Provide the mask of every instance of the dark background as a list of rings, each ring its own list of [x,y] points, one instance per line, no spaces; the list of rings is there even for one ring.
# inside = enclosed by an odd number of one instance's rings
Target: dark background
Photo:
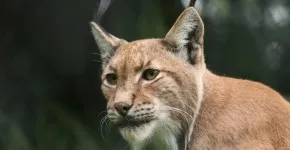
[[[100,60],[98,55],[91,55],[98,51],[90,31],[89,23],[94,17],[94,11],[98,6],[99,0],[0,0],[0,150],[80,150],[109,149],[129,149],[113,127],[103,127],[104,138],[101,135],[100,122],[103,117],[106,103],[100,91]],[[251,79],[268,85],[280,92],[285,96],[290,95],[290,0],[197,0],[197,8],[205,22],[205,45],[206,61],[209,69],[218,74],[228,76]],[[101,24],[104,28],[113,34],[129,41],[142,38],[163,37],[184,8],[180,0],[115,0],[103,17]]]

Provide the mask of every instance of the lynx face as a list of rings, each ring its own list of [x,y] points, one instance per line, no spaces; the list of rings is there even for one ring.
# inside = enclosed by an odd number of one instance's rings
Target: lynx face
[[[128,142],[141,142],[155,136],[155,133],[171,135],[175,137],[179,134],[181,129],[189,127],[198,111],[202,94],[202,76],[205,69],[203,54],[203,24],[197,12],[192,7],[185,10],[180,16],[174,25],[164,39],[149,39],[130,42],[117,38],[105,32],[96,24],[92,22],[92,30],[103,59],[102,90],[107,100],[107,110],[109,119],[119,128],[122,135]]]
[[[105,68],[102,76],[103,82],[102,89],[108,101],[107,109],[110,120],[118,126],[125,139],[132,140],[140,140],[151,135],[154,129],[162,126],[166,128],[173,124],[175,124],[177,131],[181,126],[180,121],[186,122],[186,120],[190,119],[193,112],[182,112],[190,108],[186,105],[190,105],[186,96],[187,92],[184,88],[188,88],[186,86],[187,82],[192,82],[192,85],[195,85],[195,75],[181,70],[194,70],[195,68],[189,64],[184,63],[184,60],[178,58],[170,52],[170,47],[162,40],[153,40],[145,40],[124,44],[117,49],[115,54]],[[195,94],[191,96],[197,96]],[[193,87],[188,87],[192,89]]]

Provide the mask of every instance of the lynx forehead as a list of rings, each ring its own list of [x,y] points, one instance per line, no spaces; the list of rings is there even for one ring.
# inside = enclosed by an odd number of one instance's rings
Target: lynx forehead
[[[218,76],[210,72],[205,66],[203,47],[204,25],[198,13],[192,6],[183,11],[165,37],[161,39],[147,39],[130,42],[118,38],[106,32],[99,26],[93,22],[91,24],[94,37],[101,53],[103,70],[102,77],[102,90],[107,100],[107,107],[108,117],[116,126],[122,135],[131,145],[132,149],[139,150],[145,148],[163,150],[197,150],[244,149],[254,149],[258,150],[265,149],[290,149],[290,105],[279,93],[268,87],[256,82]]]
[[[178,64],[177,63],[179,62],[171,62],[167,59],[170,59],[174,56],[170,53],[169,53],[165,51],[170,50],[170,47],[165,41],[157,39],[145,39],[147,40],[143,40],[131,42],[120,46],[116,51],[113,57],[113,59],[111,59],[110,65],[114,66],[115,67],[136,67],[134,68],[130,68],[134,71],[138,71],[145,67],[146,66],[150,66],[151,64],[154,60],[159,60],[154,62],[158,63],[167,62]],[[119,70],[131,70],[129,69],[123,68],[119,68]]]

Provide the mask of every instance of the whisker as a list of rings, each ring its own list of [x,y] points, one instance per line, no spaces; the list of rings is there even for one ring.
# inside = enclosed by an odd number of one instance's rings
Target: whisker
[[[105,138],[103,132],[103,128],[104,122],[108,119],[107,115],[103,117],[100,122],[101,126],[101,132],[102,138]]]
[[[181,116],[185,118],[188,124],[189,124],[189,122],[188,118],[193,119],[193,117],[186,112],[180,109],[174,107],[166,106],[159,106],[156,108],[167,110],[176,112],[180,114],[181,114]]]
[[[110,132],[109,128],[111,123],[110,119],[107,119],[106,123],[105,124],[105,130],[107,134],[108,136],[109,134],[109,130]]]
[[[197,107],[197,103],[195,102],[193,102],[194,105],[194,107],[193,107],[189,106],[189,105],[182,101],[179,101],[180,103],[186,106],[190,109],[191,109],[193,113],[196,113],[196,109],[194,108],[195,107]]]
[[[185,114],[191,118],[192,119],[194,118],[189,114],[183,110],[181,110],[181,109],[169,106],[157,106],[160,108],[166,108],[176,110],[181,112]]]
[[[93,55],[97,55],[101,56],[101,54],[99,53],[90,53]]]
[[[188,116],[187,116],[181,112],[173,109],[163,108],[162,109],[170,111],[173,111],[179,113],[186,121],[188,125],[189,123]]]
[[[93,62],[97,62],[102,63],[102,61],[96,60],[92,60]]]
[[[99,116],[102,114],[107,112],[107,110],[105,110],[100,112],[96,115]]]

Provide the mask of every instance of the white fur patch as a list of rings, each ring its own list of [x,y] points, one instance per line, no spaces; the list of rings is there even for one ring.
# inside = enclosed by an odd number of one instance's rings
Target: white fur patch
[[[185,140],[185,149],[187,149],[187,144],[190,142],[193,130],[194,125],[197,117],[199,113],[200,108],[203,100],[204,87],[203,86],[203,78],[202,80],[204,73],[204,71],[197,71],[198,73],[196,75],[196,81],[197,91],[197,95],[198,99],[197,100],[197,104],[195,112],[191,123],[188,130],[188,133],[185,138],[186,142]]]
[[[129,141],[133,150],[140,150],[147,144],[154,147],[155,149],[162,150],[178,150],[178,145],[177,141],[176,136],[179,132],[181,127],[179,123],[170,119],[168,115],[164,113],[160,113],[159,118],[160,119],[151,122],[140,127],[135,130],[128,130],[125,128],[120,130],[121,133],[124,138],[128,141]]]
[[[178,150],[178,145],[176,137],[179,132],[180,126],[180,124],[168,118],[168,120],[166,121],[160,122],[160,123],[156,129],[154,136],[152,139],[153,142],[156,146],[157,144],[156,149],[165,150]],[[155,144],[154,142],[155,140]]]
[[[128,127],[120,128],[120,132],[124,139],[131,143],[136,143],[134,142],[140,143],[152,136],[154,129],[156,125],[156,121],[152,121],[149,123],[147,123],[138,127]]]

